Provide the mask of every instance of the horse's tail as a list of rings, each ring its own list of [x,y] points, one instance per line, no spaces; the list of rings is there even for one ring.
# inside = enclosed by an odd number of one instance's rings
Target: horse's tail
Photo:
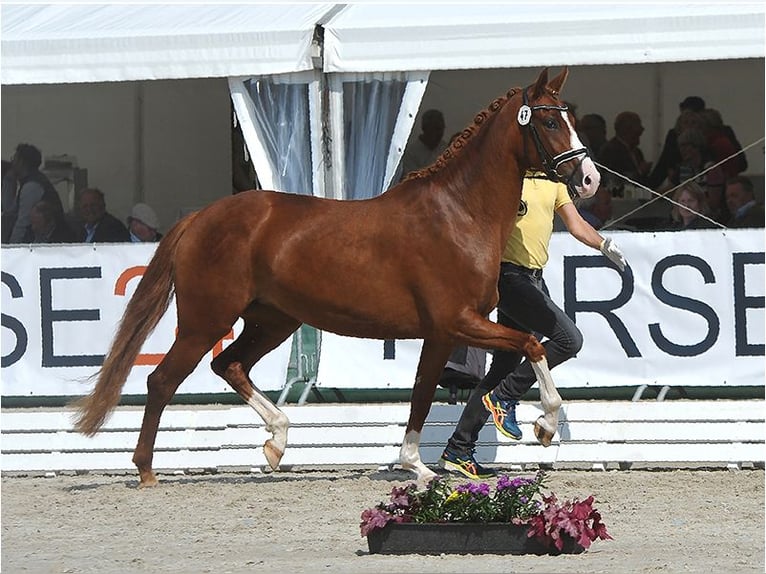
[[[118,404],[124,384],[144,342],[153,331],[168,308],[174,293],[174,271],[173,260],[177,245],[190,223],[197,217],[193,213],[178,223],[159,244],[147,268],[126,308],[118,327],[117,332],[100,370],[90,378],[98,378],[92,392],[75,404],[79,411],[74,425],[76,430],[88,436],[94,435],[104,423],[108,415]]]

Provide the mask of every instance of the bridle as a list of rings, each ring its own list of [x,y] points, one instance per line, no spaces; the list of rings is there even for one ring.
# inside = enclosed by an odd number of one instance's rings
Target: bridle
[[[533,113],[538,110],[555,110],[564,112],[568,110],[568,106],[545,104],[529,106],[527,89],[523,89],[523,102],[517,113],[517,120],[522,127],[526,126],[531,135],[539,156],[542,160],[543,170],[549,179],[565,184],[572,198],[577,197],[577,193],[572,184],[572,179],[577,172],[585,158],[589,157],[589,152],[587,148],[571,149],[552,157],[546,149],[533,122],[531,121]],[[567,178],[558,172],[559,166],[571,160],[578,160],[577,166]],[[526,149],[526,137],[524,140]]]

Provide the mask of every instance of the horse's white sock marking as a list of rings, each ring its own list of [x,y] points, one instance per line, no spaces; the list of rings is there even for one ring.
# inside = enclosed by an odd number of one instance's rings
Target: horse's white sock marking
[[[538,420],[542,426],[552,433],[557,432],[558,422],[558,413],[562,400],[555,386],[548,365],[547,360],[544,356],[540,361],[531,363],[531,364],[539,382],[541,403],[545,414]]]
[[[289,425],[289,420],[285,414],[266,396],[261,393],[258,389],[245,401],[257,412],[264,422],[266,430],[272,433],[273,438],[267,441],[264,450],[267,460],[272,468],[276,468],[286,448],[287,442],[287,432]]]
[[[422,463],[419,453],[420,432],[412,430],[406,433],[406,434],[400,450],[400,462],[402,467],[415,473],[418,481],[427,482],[437,475]]]

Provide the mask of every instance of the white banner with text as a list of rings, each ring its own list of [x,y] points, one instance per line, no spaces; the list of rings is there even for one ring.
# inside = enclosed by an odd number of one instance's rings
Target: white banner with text
[[[87,394],[93,383],[86,380],[100,368],[124,310],[154,252],[156,244],[86,245],[2,247],[2,396],[73,396]],[[147,377],[169,349],[175,339],[176,313],[174,300],[152,335],[146,341],[122,392],[128,395],[145,394]],[[178,389],[178,393],[195,394],[234,392],[225,381],[213,373],[209,367],[211,359],[242,332],[242,323],[239,319],[230,333],[203,358],[195,370]],[[292,344],[291,338],[261,360],[251,371],[252,380],[261,390],[274,391],[282,389],[286,379]]]
[[[586,340],[579,356],[554,369],[554,379],[560,387],[596,387],[648,385],[693,386],[764,385],[764,230],[697,231],[654,233],[607,232],[624,251],[630,267],[622,274],[599,253],[584,246],[565,233],[554,234],[545,277],[553,299],[576,321]],[[75,396],[90,391],[86,379],[98,370],[126,304],[155,248],[154,244],[9,247],[2,248],[2,396]],[[412,388],[422,342],[355,339],[323,332],[317,384],[324,387],[369,389],[374,388]],[[173,304],[144,345],[126,384],[124,394],[145,394],[146,378],[173,342],[176,322]],[[196,394],[234,392],[209,369],[210,360],[241,332],[241,321],[234,325],[231,335],[218,343],[181,387],[178,392]],[[250,375],[261,390],[280,390],[285,383],[291,348],[289,339],[255,366]]]

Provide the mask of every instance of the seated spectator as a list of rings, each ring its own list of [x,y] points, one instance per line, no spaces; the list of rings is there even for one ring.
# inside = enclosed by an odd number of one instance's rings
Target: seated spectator
[[[727,224],[730,228],[764,228],[764,206],[756,201],[752,182],[747,176],[737,176],[727,180],[725,194],[727,207],[732,215]]]
[[[40,200],[32,209],[30,213],[30,223],[33,236],[30,243],[71,243],[76,241],[75,233],[66,224],[62,218],[57,216],[57,208],[45,200]]]
[[[601,149],[605,144],[607,140],[607,127],[605,119],[600,114],[585,114],[578,122],[576,127],[582,143],[588,147],[592,155],[597,158]]]
[[[639,114],[629,111],[624,111],[617,115],[614,124],[615,136],[604,144],[598,155],[598,161],[611,170],[640,184],[646,184],[648,180],[648,175],[651,168],[651,163],[645,161],[643,153],[639,146],[641,134],[644,130]]]
[[[130,234],[126,226],[118,219],[107,211],[103,192],[97,188],[85,188],[80,193],[78,204],[80,215],[84,223],[78,231],[79,241],[89,243],[116,242],[130,242]]]
[[[710,159],[710,154],[706,137],[703,131],[695,128],[688,128],[678,134],[677,142],[680,160],[679,164],[669,167],[667,179],[656,190],[661,192],[693,179],[701,186],[705,186],[708,177],[722,179],[724,175],[719,166],[711,169],[713,163]]]
[[[23,143],[17,146],[11,164],[11,171],[19,184],[15,209],[15,216],[9,238],[9,243],[29,243],[34,238],[30,223],[30,214],[32,209],[39,201],[44,200],[55,208],[57,218],[61,225],[65,225],[63,207],[61,200],[56,190],[46,176],[38,170],[42,162],[42,155],[39,149],[32,145]]]
[[[671,217],[673,221],[671,229],[681,230],[700,229],[705,229],[718,227],[712,222],[704,217],[710,217],[710,212],[704,189],[695,182],[688,182],[676,190],[673,198],[676,204],[673,204],[671,211]]]
[[[719,223],[725,225],[731,217],[726,203],[725,196],[726,180],[721,169],[715,169],[708,173],[705,178],[704,187],[710,212],[710,217]]]
[[[133,206],[131,214],[127,219],[131,242],[156,242],[160,240],[163,235],[158,231],[159,223],[156,213],[147,203],[138,203]]]
[[[576,200],[575,204],[582,218],[587,222],[595,229],[600,229],[612,217],[612,195],[610,190],[602,184],[593,196],[583,199]]]

